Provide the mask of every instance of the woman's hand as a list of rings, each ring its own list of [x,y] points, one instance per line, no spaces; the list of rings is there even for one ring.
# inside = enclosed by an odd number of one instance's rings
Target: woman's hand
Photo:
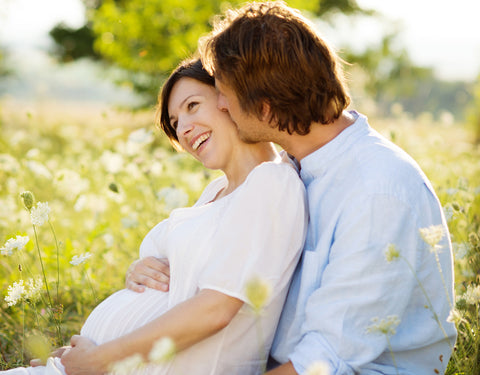
[[[50,357],[61,357],[66,350],[72,348],[69,346],[63,346],[50,353]],[[45,366],[45,362],[41,359],[32,359],[30,362],[30,366],[33,367],[41,366]]]
[[[136,292],[143,292],[146,286],[147,287],[165,292],[169,290],[170,275],[169,268],[169,263],[167,258],[156,258],[151,256],[134,261],[130,266],[126,274],[126,280],[125,287]]]
[[[64,366],[65,370],[68,375],[101,375],[106,373],[108,365],[102,361],[102,358],[98,358],[95,354],[95,350],[97,347],[92,341],[84,337],[76,335],[71,338],[71,348],[64,351],[61,357],[61,362]]]

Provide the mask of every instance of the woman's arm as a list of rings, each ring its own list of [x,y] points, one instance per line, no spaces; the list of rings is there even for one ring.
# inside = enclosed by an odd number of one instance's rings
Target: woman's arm
[[[203,289],[198,294],[182,303],[177,305],[153,321],[128,334],[98,346],[88,345],[77,345],[73,342],[74,347],[62,356],[62,361],[68,375],[99,374],[106,372],[111,364],[137,353],[147,358],[155,342],[163,337],[168,337],[174,341],[177,352],[185,349],[216,333],[228,325],[243,305],[243,301],[216,291],[208,289]]]

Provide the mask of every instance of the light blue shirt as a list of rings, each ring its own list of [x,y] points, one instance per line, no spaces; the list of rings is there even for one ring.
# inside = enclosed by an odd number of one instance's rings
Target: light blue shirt
[[[455,325],[447,321],[453,299],[453,264],[450,239],[442,209],[429,181],[412,158],[369,126],[366,117],[351,111],[357,120],[327,144],[301,160],[301,177],[307,190],[310,219],[304,251],[294,276],[272,348],[272,356],[281,363],[291,361],[299,374],[303,373],[317,360],[329,364],[332,374],[409,374],[422,375],[444,373],[456,338]],[[439,244],[438,259],[420,235],[419,229],[441,224],[446,232]],[[386,260],[386,250],[392,243],[402,256],[390,261]]]

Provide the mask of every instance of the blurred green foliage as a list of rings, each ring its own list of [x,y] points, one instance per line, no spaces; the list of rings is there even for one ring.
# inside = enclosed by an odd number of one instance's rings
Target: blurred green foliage
[[[437,79],[432,68],[418,66],[413,63],[404,47],[398,47],[398,31],[394,30],[382,38],[381,43],[377,46],[371,46],[359,54],[348,50],[342,57],[354,67],[361,70],[365,76],[363,88],[375,102],[382,115],[390,115],[390,107],[394,104],[400,104],[406,111],[415,116],[425,112],[432,112],[437,119],[441,115],[440,111],[452,113],[456,118],[462,120],[464,116],[464,110],[472,98],[469,84],[464,82],[450,82]]]
[[[195,52],[199,38],[211,30],[212,17],[229,7],[236,7],[245,1],[235,0],[226,1],[214,0],[207,2],[199,0],[187,0],[180,2],[173,0],[128,0],[84,0],[88,22],[79,29],[72,29],[60,24],[49,32],[56,43],[55,55],[63,62],[71,61],[84,57],[99,58],[121,69],[123,73],[115,77],[118,83],[133,85],[134,91],[144,95],[147,105],[155,102],[159,87],[163,80],[180,61]],[[311,1],[301,0],[287,1],[290,6],[301,9],[314,15],[326,17],[339,12],[347,14],[371,14],[374,12],[360,8],[355,0],[344,0],[340,1],[324,0]]]
[[[479,74],[472,90],[473,99],[471,100],[470,105],[468,109],[467,116],[468,123],[475,129],[476,137],[476,143],[480,145],[480,74]]]

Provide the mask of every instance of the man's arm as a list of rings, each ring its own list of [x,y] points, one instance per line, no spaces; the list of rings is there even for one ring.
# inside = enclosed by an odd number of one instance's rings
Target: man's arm
[[[208,289],[204,289],[195,296],[174,307],[153,321],[126,335],[98,346],[94,346],[83,341],[74,336],[71,349],[62,356],[62,363],[69,375],[100,374],[108,371],[110,365],[139,352],[146,359],[156,341],[164,337],[168,337],[174,341],[177,352],[185,349],[216,333],[227,326],[243,305],[243,301],[216,291]]]
[[[126,277],[125,287],[133,291],[141,293],[147,287],[165,292],[169,290],[170,274],[169,263],[167,258],[157,258],[150,256],[134,261],[127,270]]]

